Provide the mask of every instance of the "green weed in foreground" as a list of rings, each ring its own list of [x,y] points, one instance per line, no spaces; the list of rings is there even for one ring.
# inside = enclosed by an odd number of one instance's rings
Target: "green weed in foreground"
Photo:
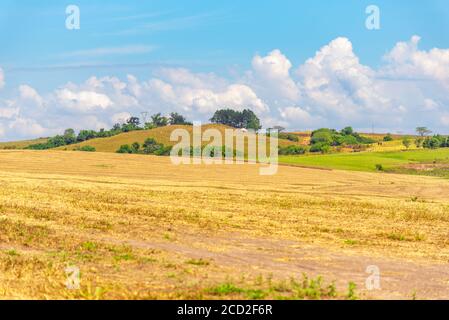
[[[217,286],[208,290],[210,292],[209,293],[217,295],[225,295],[239,293],[244,292],[244,290],[230,283],[225,283]]]
[[[206,266],[210,264],[210,261],[206,260],[199,258],[201,259],[191,259],[185,262],[188,264],[199,266]]]
[[[348,289],[347,298],[349,300],[355,300],[357,299],[356,290],[356,284],[352,282],[351,281],[348,285]]]
[[[264,299],[293,300],[301,300],[308,299],[312,300],[325,299],[356,299],[355,287],[354,283],[350,283],[346,294],[339,293],[334,282],[328,284],[324,284],[322,277],[310,278],[304,274],[302,279],[298,279],[292,278],[287,281],[274,281],[270,278],[264,279],[260,276],[251,288],[248,288],[244,285],[238,285],[231,282],[227,282],[211,288],[206,289],[206,293],[222,297],[228,296],[234,298],[240,298],[253,300]]]

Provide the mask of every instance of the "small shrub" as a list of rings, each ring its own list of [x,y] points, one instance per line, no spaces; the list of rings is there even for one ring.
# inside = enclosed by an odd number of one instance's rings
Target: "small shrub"
[[[158,150],[164,147],[163,144],[158,143],[154,138],[149,138],[147,139],[146,139],[143,145],[143,153],[148,154],[157,154],[155,153],[159,151]]]
[[[134,142],[131,146],[133,153],[139,153],[140,148],[140,144],[138,142]]]
[[[82,243],[81,247],[85,250],[88,251],[95,251],[97,248],[97,244],[93,242],[87,241],[89,242],[86,242]]]
[[[115,152],[118,153],[123,153],[123,154],[127,153],[131,154],[132,152],[133,154],[132,149],[128,144],[124,145],[121,145],[119,149]]]
[[[83,146],[77,149],[77,151],[88,152],[96,152],[96,148],[88,145],[84,146]]]
[[[312,153],[320,153],[318,152],[325,154],[323,153],[328,153],[330,150],[330,145],[325,143],[316,143],[312,145],[309,150]]]
[[[404,235],[396,233],[392,233],[388,235],[388,239],[398,241],[406,241],[406,237]]]
[[[299,137],[297,135],[289,133],[279,133],[278,136],[279,139],[283,139],[288,140],[294,142],[299,142]]]
[[[20,254],[14,249],[9,249],[11,250],[7,250],[5,253],[10,256],[17,256]]]
[[[256,290],[247,290],[246,293],[247,298],[251,300],[260,300],[265,298],[266,297],[266,293],[263,291],[259,289],[254,289]]]
[[[188,264],[199,266],[206,266],[210,264],[211,263],[207,260],[201,259],[191,259],[185,262]]]
[[[405,137],[402,141],[402,144],[407,148],[405,149],[409,149],[412,143],[412,142],[409,138]]]
[[[356,290],[356,284],[354,282],[350,282],[348,286],[348,290],[347,299],[350,300],[356,300],[357,298],[355,290]]]
[[[231,294],[242,293],[244,290],[235,286],[235,285],[229,283],[225,283],[218,286],[209,290],[211,292],[210,293],[218,295],[226,295]]]
[[[339,145],[345,145],[343,146],[353,145],[357,145],[358,143],[358,141],[356,137],[352,135],[344,135],[346,136],[342,136],[337,139]]]
[[[376,164],[375,167],[376,171],[384,171],[382,164]]]
[[[303,146],[289,145],[291,146],[283,147],[279,147],[279,155],[301,155],[306,153],[306,148],[302,147]]]
[[[421,138],[417,138],[415,141],[415,145],[417,148],[421,148],[423,144],[423,141],[425,141]]]
[[[172,148],[171,146],[164,146],[162,143],[160,148],[154,152],[154,155],[161,156],[166,156],[170,155]]]

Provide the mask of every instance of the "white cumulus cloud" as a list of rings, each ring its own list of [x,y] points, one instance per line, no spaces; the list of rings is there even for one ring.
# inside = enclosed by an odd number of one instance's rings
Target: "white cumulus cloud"
[[[410,40],[398,42],[385,56],[381,67],[373,68],[362,64],[349,38],[339,37],[325,44],[312,56],[295,67],[289,58],[278,49],[271,50],[267,55],[256,55],[252,58],[250,69],[226,78],[211,72],[197,72],[184,68],[161,68],[150,73],[146,79],[139,79],[131,73],[123,79],[116,76],[93,76],[80,83],[69,82],[49,92],[42,93],[27,84],[21,85],[7,97],[0,96],[0,126],[4,137],[31,137],[56,133],[68,127],[88,129],[107,128],[132,116],[139,116],[143,112],[167,114],[174,111],[182,113],[192,120],[207,121],[217,109],[224,108],[240,109],[250,108],[260,117],[265,127],[279,125],[292,129],[299,129],[323,127],[341,128],[348,125],[358,128],[384,128],[381,130],[412,132],[416,126],[427,126],[435,132],[448,133],[449,126],[449,49],[434,48],[429,50],[420,50],[418,36],[413,36]],[[0,67],[0,88],[4,86],[4,74]]]
[[[19,137],[39,137],[46,133],[46,129],[43,127],[33,119],[24,118],[18,117],[9,123],[9,127],[8,128],[9,130],[13,130],[18,136]]]
[[[20,97],[25,100],[29,100],[33,102],[38,106],[42,106],[44,102],[43,98],[41,97],[35,89],[27,85],[21,85],[19,88],[20,93]]]
[[[398,42],[395,46],[384,58],[388,63],[386,67],[381,71],[386,75],[392,77],[431,79],[449,83],[449,49],[444,49],[434,48],[428,51],[419,50],[418,46],[421,39],[420,37],[415,35],[407,42]]]
[[[132,116],[130,113],[126,112],[119,112],[121,113],[116,113],[112,115],[110,119],[111,119],[112,123],[116,124],[117,123],[123,123]]]
[[[90,111],[94,109],[106,109],[113,104],[111,100],[107,95],[98,93],[94,91],[73,91],[67,88],[57,90],[56,96],[59,103],[66,108],[76,110],[82,112],[86,112]]]
[[[2,68],[0,68],[0,89],[2,89],[5,85],[5,79],[4,72]]]
[[[262,92],[266,96],[276,96],[282,99],[287,99],[293,101],[297,100],[299,96],[299,90],[296,84],[290,75],[290,70],[292,67],[290,60],[277,49],[274,50],[264,57],[257,55],[253,58],[252,63],[253,72],[252,75],[252,84],[260,87],[258,92]]]

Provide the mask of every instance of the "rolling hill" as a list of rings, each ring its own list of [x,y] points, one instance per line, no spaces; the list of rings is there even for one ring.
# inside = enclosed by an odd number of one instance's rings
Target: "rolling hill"
[[[0,142],[0,150],[11,149],[24,149],[33,144],[38,144],[47,142],[48,138],[37,138],[39,139],[25,140],[18,141],[4,142]]]
[[[60,150],[75,150],[84,146],[91,146],[95,148],[97,152],[116,152],[121,146],[126,144],[130,145],[135,142],[143,144],[146,139],[153,138],[159,143],[172,146],[177,143],[170,141],[171,132],[176,129],[186,129],[192,137],[193,128],[192,126],[180,125],[174,125],[170,126],[161,127],[149,130],[142,130],[129,132],[106,138],[98,138],[67,146],[56,148]],[[202,130],[203,132],[208,129],[218,129],[222,134],[224,138],[225,129],[230,129],[230,127],[216,124],[202,125]],[[279,139],[279,146],[285,146],[298,144],[284,139]]]

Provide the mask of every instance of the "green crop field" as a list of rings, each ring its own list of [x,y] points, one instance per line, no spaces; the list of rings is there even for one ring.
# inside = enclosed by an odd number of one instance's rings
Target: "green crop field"
[[[376,165],[380,164],[385,170],[398,168],[407,164],[420,163],[427,163],[435,161],[442,162],[449,161],[449,148],[440,148],[442,149],[432,150],[427,149],[423,150],[398,151],[392,152],[372,152],[350,153],[344,153],[320,155],[292,156],[279,156],[280,163],[304,166],[317,167],[345,170],[366,171],[376,171]]]

